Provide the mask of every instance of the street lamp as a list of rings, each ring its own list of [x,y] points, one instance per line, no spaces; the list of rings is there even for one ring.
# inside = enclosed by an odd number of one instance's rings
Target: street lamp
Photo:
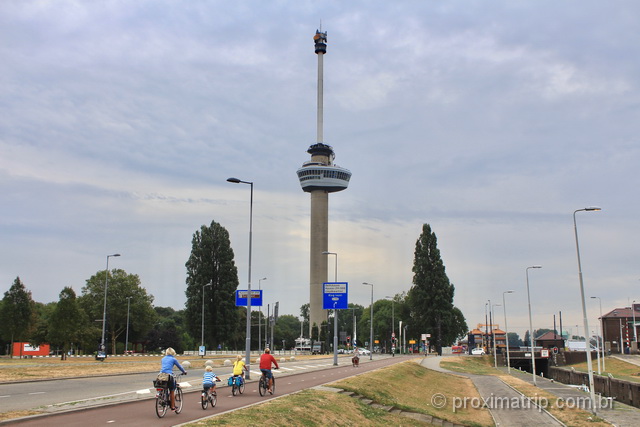
[[[335,307],[336,302],[334,304],[334,334],[333,339],[334,361],[333,363],[336,367],[338,364],[337,348],[338,346],[338,311]],[[337,253],[327,251],[323,251],[322,254],[327,255],[335,255],[335,271],[334,282],[338,283],[337,282],[337,275],[338,257]]]
[[[395,309],[394,310],[395,305],[393,297],[387,296],[384,298],[391,300],[392,304],[392,336],[391,345],[392,355],[395,356],[394,339],[395,341],[395,318],[394,320],[395,314],[394,315]]]
[[[251,339],[251,301],[252,297],[251,288],[251,270],[252,248],[252,221],[253,199],[253,182],[243,181],[237,178],[227,178],[227,182],[234,183],[250,184],[250,217],[249,240],[249,250],[248,273],[247,304],[246,335],[245,358],[245,363],[247,367],[250,365]],[[250,380],[250,371],[249,368],[246,372],[246,379]]]
[[[104,353],[105,358],[106,356],[105,336],[106,324],[106,317],[107,295],[108,284],[109,270],[109,257],[120,257],[120,254],[116,253],[117,254],[107,255],[106,260],[106,268],[104,296],[103,318],[102,321],[102,333],[100,350]]]
[[[493,346],[494,362],[494,366],[497,370],[497,352],[495,336],[495,329],[492,334],[493,340]],[[492,304],[491,309],[491,313],[493,313],[493,307],[497,306],[501,306],[501,304]]]
[[[259,333],[258,346],[258,351],[261,352],[261,315],[262,317],[261,305],[259,308],[259,313],[258,317],[259,325],[258,329]],[[263,278],[259,279],[259,290],[261,290],[261,281],[263,280],[267,280],[267,276]],[[265,343],[266,341],[266,335],[265,337]]]
[[[125,356],[127,353],[128,347],[129,327],[130,307],[130,302],[131,296],[130,296],[126,298],[127,300],[127,324],[126,329],[125,348]]]
[[[605,362],[604,336],[605,331],[604,324],[604,320],[602,316],[602,307],[601,298],[596,296],[592,296],[591,299],[596,299],[596,297],[599,301],[600,312],[601,328],[602,333],[601,340],[601,350],[602,358],[601,356],[602,364],[602,372],[606,371]]]
[[[576,213],[582,211],[599,211],[602,209],[598,207],[589,207],[581,209],[575,210],[573,214],[574,227],[579,274],[580,289],[583,317],[584,329],[587,335],[590,330],[588,325],[588,321],[585,298],[581,266],[576,218]],[[593,370],[591,356],[590,340],[587,339],[586,345],[587,365],[588,370],[590,394],[592,407],[592,411],[595,415],[596,410],[595,405],[596,401],[595,396]]]
[[[526,282],[528,302],[528,311],[530,327],[530,340],[531,350],[532,372],[532,376],[534,385],[537,385],[536,379],[535,364],[535,340],[532,322],[531,307],[529,285],[529,281],[528,270],[534,268],[543,268],[539,265],[535,265],[526,268]]]
[[[202,305],[201,326],[201,347],[204,348],[204,312],[205,292],[205,288],[208,286],[212,286],[212,281],[211,281],[207,284],[203,285],[202,290]],[[206,350],[203,353],[202,357],[204,357]]]
[[[491,339],[488,335],[487,337],[487,351],[488,349],[489,350],[492,344],[493,339],[493,327],[491,315],[491,303],[490,298],[485,305],[485,318],[487,314],[487,308],[488,306],[489,324],[489,332],[491,335]],[[491,349],[491,352],[493,352],[493,349]],[[486,326],[485,324],[485,328],[486,330]],[[486,322],[486,317],[485,320]]]
[[[510,360],[509,349],[508,328],[507,322],[506,305],[505,294],[511,293],[515,293],[514,292],[513,290],[503,291],[503,310],[505,322],[505,328],[506,346],[507,362],[508,372],[510,375]]]
[[[638,339],[637,341],[636,321],[635,316],[635,306],[636,300],[633,300],[632,303],[632,311],[633,325],[634,337],[634,341],[637,343]],[[636,343],[636,346],[637,348],[637,344]]]
[[[371,283],[364,282],[361,284],[371,286],[371,295],[370,316],[370,338],[369,342],[370,352],[370,360],[372,360],[373,350],[373,286],[375,286]]]

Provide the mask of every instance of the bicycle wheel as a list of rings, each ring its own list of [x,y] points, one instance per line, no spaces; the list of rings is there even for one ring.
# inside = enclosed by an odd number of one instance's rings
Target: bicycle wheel
[[[201,405],[203,410],[206,410],[208,406],[209,402],[209,397],[207,396],[207,392],[203,391],[201,394]]]
[[[276,383],[275,377],[272,377],[272,383],[270,395],[271,394],[273,395],[275,393]]]
[[[241,395],[243,393],[245,389],[245,383],[244,379],[240,379],[239,391]]]
[[[157,416],[160,418],[164,417],[167,411],[169,406],[168,399],[168,391],[165,389],[158,392],[156,396],[155,403],[155,408]]]
[[[260,396],[264,396],[265,393],[267,389],[267,386],[265,377],[264,375],[260,378],[259,382],[258,389]]]
[[[175,401],[176,411],[175,409],[176,414],[178,414],[182,411],[183,403],[183,393],[180,387],[176,387],[175,394]]]
[[[238,386],[236,385],[236,381],[234,380],[232,387],[232,395],[235,396],[238,392]]]
[[[216,406],[217,402],[217,393],[214,391],[213,391],[210,397],[210,401],[212,406],[212,408]]]

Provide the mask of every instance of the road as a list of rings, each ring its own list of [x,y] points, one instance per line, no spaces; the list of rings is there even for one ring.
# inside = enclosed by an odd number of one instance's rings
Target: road
[[[233,397],[228,387],[221,387],[218,391],[218,406],[203,411],[200,405],[200,382],[201,376],[192,371],[194,385],[185,389],[184,407],[181,414],[168,413],[163,419],[157,419],[152,399],[145,398],[133,401],[122,401],[115,404],[47,415],[46,420],[40,417],[12,421],[12,424],[22,426],[41,426],[45,423],[49,424],[71,426],[82,426],[91,425],[95,427],[104,425],[137,426],[152,423],[156,426],[172,426],[272,399],[276,397],[346,378],[353,375],[372,370],[410,359],[406,357],[386,357],[376,356],[373,361],[361,359],[360,367],[354,369],[346,358],[340,360],[341,366],[335,367],[330,359],[317,360],[304,363],[289,362],[281,364],[281,372],[276,371],[277,385],[275,396],[260,397],[257,391],[257,382],[258,374],[252,371],[252,381],[247,383],[245,394]],[[67,397],[73,387],[82,387],[86,398],[90,392],[90,385],[111,389],[122,389],[123,376],[115,376],[111,378],[73,379],[37,383],[42,387],[47,383],[53,384],[46,387],[51,389],[64,390]],[[41,394],[25,394],[24,399],[44,399],[52,392],[45,392]],[[22,399],[14,394],[12,399],[2,400],[3,406]],[[147,390],[153,375],[144,374],[144,383]],[[138,375],[128,375],[126,380],[143,381]],[[231,373],[216,372],[224,379]],[[4,390],[7,386],[1,386],[0,390]],[[154,396],[148,392],[147,397]]]

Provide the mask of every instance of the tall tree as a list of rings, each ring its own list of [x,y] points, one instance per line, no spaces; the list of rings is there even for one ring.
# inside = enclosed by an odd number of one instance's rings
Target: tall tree
[[[154,299],[141,284],[139,276],[134,274],[129,274],[121,269],[114,269],[109,272],[102,270],[86,281],[86,285],[82,289],[82,295],[79,299],[80,305],[88,315],[90,319],[103,319],[106,274],[108,274],[106,314],[106,330],[111,342],[111,352],[115,354],[117,350],[116,343],[118,339],[124,343],[128,317],[129,321],[130,334],[135,333],[141,337],[145,336],[152,326],[155,315],[152,304]],[[128,316],[128,302],[127,297],[131,297]]]
[[[31,296],[31,292],[27,290],[18,276],[8,291],[4,295],[0,309],[0,323],[2,326],[0,332],[6,341],[10,341],[12,350],[14,341],[29,341],[28,333],[32,325],[33,318],[32,316],[34,303]]]
[[[309,321],[310,303],[304,303],[300,308],[300,314],[302,318],[303,324],[303,331],[308,331],[309,329]],[[301,336],[304,336],[304,332],[303,335]]]
[[[192,250],[186,265],[187,270],[186,289],[186,321],[188,329],[199,343],[202,335],[202,309],[204,304],[204,318],[205,322],[204,339],[207,347],[212,348],[232,342],[239,329],[238,311],[235,306],[235,293],[239,283],[237,270],[234,259],[234,253],[231,247],[228,230],[213,220],[208,227],[204,225],[194,233],[192,240]]]
[[[89,323],[86,314],[79,304],[74,290],[70,287],[66,287],[59,293],[59,300],[50,316],[48,336],[49,340],[52,344],[56,344],[62,346],[62,360],[66,360],[66,355],[72,344],[83,341],[83,336],[89,333]],[[95,332],[97,329],[92,328]]]
[[[449,281],[437,244],[437,238],[429,224],[424,224],[421,235],[417,241],[414,254],[413,279],[413,285],[408,294],[409,303],[414,324],[426,333],[431,333],[437,352],[441,354],[443,345],[449,345],[459,336],[463,335],[467,329],[463,314],[453,306],[453,300],[455,288]]]

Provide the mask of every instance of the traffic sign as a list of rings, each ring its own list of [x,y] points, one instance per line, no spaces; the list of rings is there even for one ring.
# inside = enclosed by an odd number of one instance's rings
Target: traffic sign
[[[247,298],[248,290],[236,290],[236,306],[247,306]],[[262,290],[251,290],[252,297],[251,298],[251,303],[252,307],[258,306],[262,306]]]
[[[348,309],[348,282],[325,282],[323,285],[323,309]]]

